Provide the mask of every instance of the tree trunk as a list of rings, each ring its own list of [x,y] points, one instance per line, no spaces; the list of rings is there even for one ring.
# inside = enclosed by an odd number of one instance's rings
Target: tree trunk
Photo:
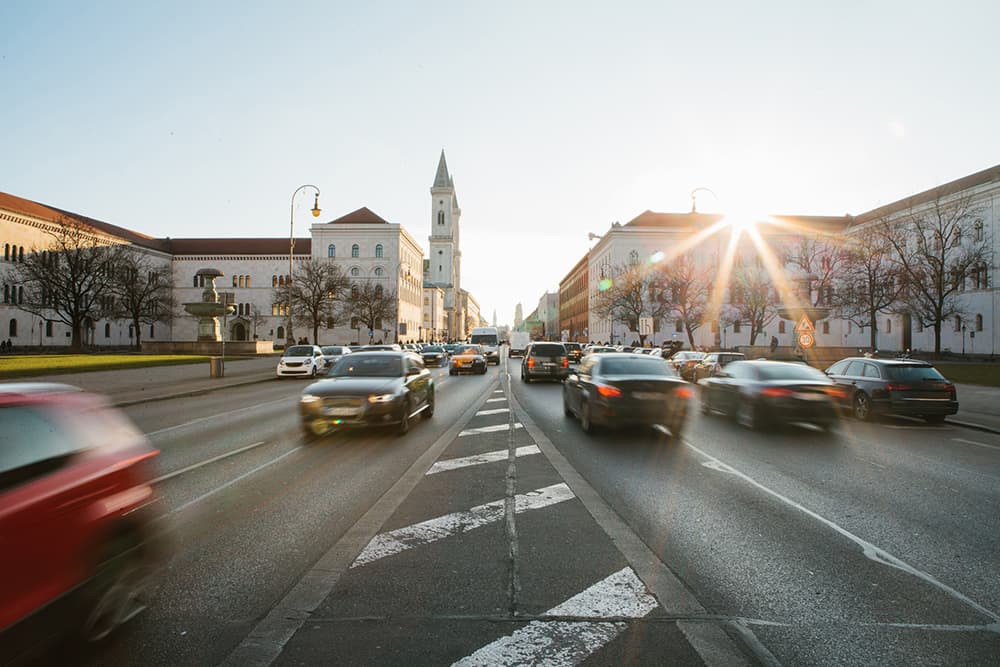
[[[695,345],[693,337],[693,331],[691,328],[685,327],[687,331],[689,342],[691,346],[691,349],[695,349]]]
[[[934,351],[935,357],[940,357],[941,349],[941,334],[942,322],[939,320],[934,323]]]
[[[869,315],[870,315],[871,328],[870,333],[870,349],[873,351],[877,349],[878,328],[876,323],[877,321],[877,313],[874,311],[870,311]]]
[[[71,327],[72,331],[70,351],[75,353],[79,353],[83,351],[82,330],[82,323],[77,322]]]
[[[133,320],[133,324],[135,331],[135,343],[134,350],[138,352],[141,348],[141,332],[140,323],[137,319]]]
[[[319,327],[318,324],[314,323],[313,330],[313,338],[314,344],[318,344],[318,331]]]

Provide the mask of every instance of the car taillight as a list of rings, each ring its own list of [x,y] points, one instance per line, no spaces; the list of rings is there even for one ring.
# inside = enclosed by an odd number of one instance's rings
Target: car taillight
[[[529,368],[533,368],[535,364],[534,358],[530,357],[529,356],[526,363]]]
[[[839,387],[833,386],[831,387],[827,387],[824,389],[825,393],[832,397],[839,399],[845,398],[847,394],[844,390]]]
[[[680,398],[689,399],[693,398],[694,394],[693,390],[689,387],[683,386],[685,387],[679,387],[674,390],[674,395]]]
[[[783,397],[794,395],[794,391],[786,388],[776,387],[769,387],[762,390],[761,395],[774,398]]]
[[[956,388],[953,384],[949,383],[945,385],[945,389],[948,391],[953,401],[956,397]]]
[[[886,391],[907,391],[913,388],[909,385],[901,383],[887,383],[885,387]]]
[[[600,395],[604,397],[621,397],[621,391],[615,387],[610,386],[606,385],[597,385],[597,390]]]
[[[568,368],[569,364],[568,359],[568,357],[563,357],[562,360],[562,367],[564,368]]]

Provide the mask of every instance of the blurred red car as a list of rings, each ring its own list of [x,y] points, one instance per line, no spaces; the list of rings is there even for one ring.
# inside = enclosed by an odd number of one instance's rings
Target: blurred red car
[[[0,663],[33,657],[56,639],[70,638],[99,643],[143,608],[140,595],[160,556],[150,529],[156,495],[153,489],[151,459],[158,453],[132,423],[102,398],[66,385],[31,383],[0,384],[0,570],[4,584],[0,588]]]

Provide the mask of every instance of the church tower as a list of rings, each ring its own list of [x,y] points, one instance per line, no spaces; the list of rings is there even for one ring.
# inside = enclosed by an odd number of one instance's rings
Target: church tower
[[[432,202],[431,211],[431,233],[429,237],[429,253],[428,270],[425,274],[425,281],[433,285],[444,289],[445,299],[444,307],[449,314],[449,332],[451,337],[456,338],[464,334],[464,326],[459,327],[458,323],[463,321],[464,314],[460,313],[461,265],[460,236],[460,221],[461,213],[455,192],[454,180],[448,170],[444,150],[442,150],[434,180],[430,190]]]

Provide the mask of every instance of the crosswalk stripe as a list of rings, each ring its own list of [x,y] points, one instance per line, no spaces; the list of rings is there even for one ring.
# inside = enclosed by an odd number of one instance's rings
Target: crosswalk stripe
[[[482,410],[477,412],[475,416],[483,416],[496,414],[509,413],[511,409],[507,408],[496,408],[494,409]]]
[[[502,389],[498,389],[493,391],[494,394],[501,393],[502,395],[503,391]]]
[[[481,648],[472,654],[453,664],[460,667],[487,666],[504,666],[538,664],[561,666],[577,665],[612,640],[627,628],[627,622],[551,621],[533,621],[524,627]],[[543,616],[595,618],[642,618],[657,607],[657,602],[630,568],[626,567],[544,613]]]
[[[512,429],[509,423],[501,424],[474,428],[462,431],[459,433],[459,437],[504,431]],[[523,425],[519,423],[515,423],[513,426],[514,430],[523,428]]]
[[[491,398],[486,400],[485,402],[488,403],[503,402],[507,400],[506,397],[500,397],[496,398]]]
[[[442,460],[435,462],[426,473],[428,475],[480,464],[507,460],[510,451],[503,449],[466,457]],[[536,454],[540,454],[539,448],[535,445],[515,448],[515,456],[519,457]]]
[[[505,498],[474,507],[466,511],[449,514],[377,535],[368,544],[350,567],[358,567],[421,545],[430,543],[502,520],[505,514]],[[515,513],[538,509],[575,498],[565,482],[515,496]]]

